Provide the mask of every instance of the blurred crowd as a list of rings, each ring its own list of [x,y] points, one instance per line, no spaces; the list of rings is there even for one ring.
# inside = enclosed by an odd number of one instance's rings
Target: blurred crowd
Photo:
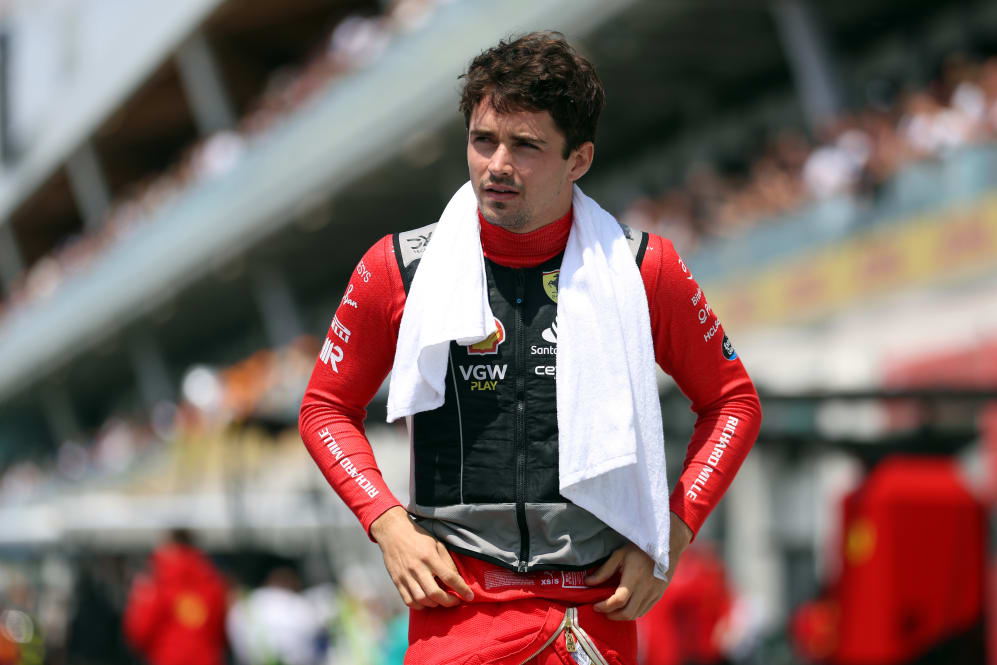
[[[120,476],[137,466],[149,454],[161,451],[173,442],[195,440],[208,431],[216,432],[233,423],[257,422],[275,432],[296,427],[298,408],[320,347],[315,337],[304,336],[277,350],[264,349],[227,368],[191,367],[185,374],[177,404],[162,401],[149,411],[129,416],[116,414],[91,433],[61,442],[53,456],[19,460],[0,470],[0,507],[27,501],[49,492]]]
[[[307,576],[305,560],[250,549],[214,554],[202,550],[188,531],[177,528],[147,556],[139,551],[71,551],[63,548],[49,553],[39,567],[0,564],[0,665],[226,665],[400,665],[407,640],[407,615],[399,600],[386,599],[345,579],[335,583],[335,573]],[[304,583],[311,576],[318,582]]]
[[[938,78],[924,89],[913,89],[901,95],[871,95],[865,107],[827,122],[811,136],[799,130],[781,129],[753,152],[751,158],[727,169],[718,166],[721,160],[695,162],[676,185],[633,201],[621,215],[621,222],[671,238],[681,253],[693,250],[702,239],[728,237],[801,208],[809,202],[842,195],[870,196],[903,166],[914,161],[936,157],[964,145],[997,139],[997,57],[982,62],[955,56],[947,62]],[[115,202],[97,231],[85,231],[64,240],[55,250],[29,267],[0,304],[0,319],[37,300],[49,297],[67,280],[85,270],[101,253],[148,221],[190,187],[226,173],[238,163],[248,147],[347,74],[372,65],[398,35],[420,29],[440,6],[456,0],[392,0],[380,16],[351,15],[337,24],[318,53],[300,67],[275,71],[261,96],[236,127],[207,136],[189,148],[172,168],[135,186],[132,194]]]
[[[115,202],[95,232],[85,230],[64,240],[55,250],[29,267],[0,304],[0,320],[29,303],[49,297],[65,282],[85,270],[105,251],[154,217],[185,191],[198,184],[224,174],[238,163],[247,147],[276,128],[280,123],[347,74],[372,65],[397,36],[420,29],[439,7],[455,0],[390,0],[382,14],[372,16],[357,14],[346,17],[335,26],[321,50],[300,67],[279,69],[272,74],[262,95],[233,129],[217,132],[200,140],[185,151],[181,159],[166,171],[133,186],[130,194]]]
[[[822,126],[812,139],[798,130],[782,129],[759,148],[748,165],[723,171],[709,163],[697,162],[686,173],[683,181],[663,192],[635,200],[621,217],[626,224],[669,237],[681,252],[689,252],[703,239],[731,237],[768,220],[773,220],[813,202],[844,195],[870,197],[899,170],[914,161],[937,158],[968,144],[997,141],[997,56],[981,62],[955,56],[946,63],[939,78],[924,89],[912,90],[898,96],[876,93],[865,108],[846,113]]]

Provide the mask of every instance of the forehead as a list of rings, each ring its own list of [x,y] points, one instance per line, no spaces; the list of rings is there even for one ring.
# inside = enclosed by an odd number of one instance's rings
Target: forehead
[[[470,117],[469,130],[489,131],[491,132],[521,134],[528,133],[547,140],[552,140],[556,137],[563,137],[552,117],[548,111],[511,110],[504,112],[497,111],[492,103],[490,97],[485,97],[474,109]]]

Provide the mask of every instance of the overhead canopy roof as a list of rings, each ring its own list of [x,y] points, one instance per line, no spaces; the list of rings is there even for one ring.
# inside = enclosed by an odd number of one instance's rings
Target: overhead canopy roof
[[[323,330],[355,260],[381,234],[434,221],[442,203],[465,178],[462,119],[456,115],[456,74],[471,55],[506,34],[536,27],[560,28],[593,59],[608,90],[609,104],[601,122],[596,164],[586,183],[613,208],[641,189],[652,189],[680,173],[684,160],[668,157],[670,147],[702,136],[702,149],[737,155],[759,137],[762,118],[780,125],[804,125],[768,3],[657,2],[613,3],[613,15],[601,1],[534,3],[505,3],[500,14],[489,4],[468,2],[448,4],[427,31],[406,35],[378,65],[337,86],[251,152],[235,171],[196,189],[111,253],[96,269],[18,320],[0,323],[0,344],[12,361],[0,369],[0,397],[12,410],[35,403],[35,389],[56,371],[82,413],[99,421],[109,404],[127,404],[134,376],[122,340],[137,330],[152,331],[175,375],[194,361],[232,362],[267,343],[252,290],[259,265],[282,270],[304,312],[306,330]],[[298,0],[288,4],[231,2],[209,20],[206,28],[241,109],[278,62],[295,60],[318,43],[336,15],[364,4]],[[167,162],[193,134],[192,120],[174,100],[178,80],[168,67],[150,79],[96,136],[114,183],[127,181],[128,164],[114,156],[149,151],[152,161]],[[889,65],[886,35],[922,30],[939,9],[936,2],[875,0],[820,7],[831,43]],[[16,210],[19,227],[43,234],[47,224],[74,224],[65,217],[37,213],[68,204],[68,186],[56,176],[50,186]],[[659,165],[645,175],[644,163]],[[857,88],[846,78],[846,92]]]

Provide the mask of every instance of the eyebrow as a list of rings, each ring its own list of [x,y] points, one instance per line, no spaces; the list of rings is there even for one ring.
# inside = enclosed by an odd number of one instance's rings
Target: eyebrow
[[[532,135],[524,134],[515,134],[512,136],[513,140],[534,143],[540,145],[546,145],[548,142]],[[481,129],[473,129],[469,131],[469,135],[473,138],[481,137],[490,138],[495,138],[495,132]]]

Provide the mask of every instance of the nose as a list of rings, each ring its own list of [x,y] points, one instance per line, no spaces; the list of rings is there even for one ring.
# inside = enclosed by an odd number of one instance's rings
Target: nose
[[[512,169],[511,154],[503,144],[499,144],[496,148],[491,156],[488,167],[490,173],[493,177],[500,176],[508,176],[512,174]]]

